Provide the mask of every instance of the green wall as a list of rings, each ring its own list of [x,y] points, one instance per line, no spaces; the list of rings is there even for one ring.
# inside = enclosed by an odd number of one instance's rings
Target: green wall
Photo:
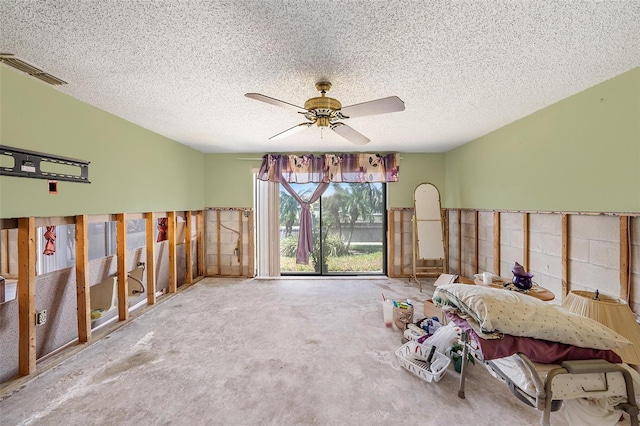
[[[66,215],[199,209],[204,208],[204,154],[161,136],[71,97],[46,84],[1,65],[0,70],[0,145],[20,148],[89,161],[89,177],[91,184],[58,182],[58,195],[49,195],[47,180],[0,176],[0,217],[5,218],[29,216],[62,216]]]
[[[444,197],[444,206],[451,208],[505,209],[522,210],[617,212],[640,212],[640,67],[570,97],[449,152],[445,156],[447,192]]]
[[[572,211],[640,212],[640,67],[559,102],[445,154],[401,153],[400,182],[388,185],[389,208],[412,207],[414,187],[423,182],[431,182],[441,191],[443,207],[462,208]],[[253,207],[252,171],[259,169],[261,154],[203,154],[66,95],[48,85],[0,65],[0,144],[90,161],[89,174],[91,184],[60,182],[57,195],[48,195],[46,180],[0,176],[0,218],[198,209],[206,207]]]
[[[239,154],[207,154],[205,160],[205,196],[204,201],[205,207],[253,207],[253,172],[260,169],[262,154]],[[255,160],[242,160],[241,158],[257,159]]]
[[[262,154],[210,154],[206,156],[205,179],[205,207],[253,207],[253,190],[252,173],[260,168]],[[413,207],[413,194],[416,186],[423,182],[431,182],[443,193],[445,180],[444,167],[444,154],[402,153],[400,163],[400,182],[388,184],[388,207]]]
[[[414,189],[421,183],[425,182],[430,183],[438,188],[442,201],[445,191],[445,155],[442,153],[435,154],[417,153],[401,153],[399,182],[388,185],[388,207],[393,208],[401,208],[408,207],[413,208],[414,204]]]

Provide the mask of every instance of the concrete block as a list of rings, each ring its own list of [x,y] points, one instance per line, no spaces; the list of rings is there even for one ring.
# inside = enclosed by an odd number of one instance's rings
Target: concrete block
[[[471,263],[469,263],[463,262],[462,269],[462,275],[468,277],[472,277],[475,273],[475,269]]]
[[[475,239],[475,227],[471,224],[463,224],[462,229],[463,235],[462,233],[463,238],[471,238]]]
[[[479,251],[479,255],[482,255],[492,257],[493,255],[493,245],[492,241],[479,241],[478,246]]]
[[[513,263],[505,262],[501,262],[500,265],[500,276],[505,278],[508,279],[512,279],[513,275],[511,271],[512,271]]]
[[[502,213],[500,218],[501,230],[507,229],[522,230],[524,229],[523,224],[523,213]]]
[[[486,226],[479,225],[478,230],[478,236],[479,240],[485,240],[490,237],[491,234],[489,234],[488,235]]]
[[[553,256],[562,257],[562,239],[561,235],[549,234],[543,234],[543,248],[542,252]]]
[[[236,276],[240,274],[240,270],[238,266],[236,265],[230,266],[232,265],[222,265],[221,268],[221,275],[226,276]]]
[[[510,246],[511,244],[511,230],[509,229],[501,229],[500,240],[501,247],[503,245]]]
[[[620,256],[619,243],[607,242],[608,241],[591,240],[589,243],[589,263],[609,268],[619,270],[620,261],[619,263]]]
[[[584,286],[592,291],[596,289],[604,293],[619,297],[620,292],[619,271],[583,262],[573,261],[569,262],[571,272],[570,279],[570,283],[571,289],[574,289],[574,284]]]
[[[478,268],[479,272],[490,271],[488,272],[496,273],[494,272],[493,261],[493,257],[487,256],[481,256],[479,259],[479,266]]]
[[[462,214],[462,224],[474,224],[475,222],[475,216],[474,212],[470,211],[463,211]]]
[[[619,240],[619,218],[614,216],[571,215],[570,220],[570,233],[572,237],[577,238],[591,239],[614,242]]]
[[[523,252],[521,248],[517,248],[510,246],[501,246],[501,262],[504,262],[509,265],[507,270],[510,274],[512,267],[516,261],[522,263]]]
[[[640,274],[635,273],[631,273],[631,288],[636,289],[640,288]],[[631,293],[632,299],[634,302],[640,304],[640,292],[636,291],[632,291]],[[635,311],[633,312],[640,312],[640,311],[633,310]]]
[[[562,228],[561,221],[561,214],[529,214],[529,227],[530,231],[535,232],[539,232],[545,234],[550,234],[561,235]]]
[[[640,216],[630,217],[631,239],[635,245],[640,245]]]
[[[535,232],[536,233],[532,232],[529,236],[529,247],[530,251],[541,252],[543,251],[543,238],[544,234]]]
[[[522,231],[518,231],[512,230],[511,233],[511,244],[509,244],[513,247],[516,247],[521,249],[524,248],[524,235]]]
[[[569,259],[574,260],[581,262],[589,262],[589,240],[581,238],[569,238]]]
[[[552,276],[557,278],[561,278],[562,274],[562,261],[561,257],[553,256],[541,253],[531,252],[530,255],[530,265],[529,267],[532,273],[536,273],[533,270],[541,272],[547,275]],[[533,280],[537,282],[535,278]]]
[[[493,212],[487,212],[483,211],[478,213],[478,220],[479,226],[492,228],[493,226]]]

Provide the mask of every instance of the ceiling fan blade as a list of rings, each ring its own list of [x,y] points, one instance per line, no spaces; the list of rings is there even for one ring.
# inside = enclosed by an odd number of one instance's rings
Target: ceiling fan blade
[[[352,143],[359,145],[364,145],[370,142],[370,139],[369,139],[349,126],[340,122],[338,122],[331,125],[331,129],[341,136],[348,140]]]
[[[343,107],[340,112],[344,118],[350,118],[367,116],[402,111],[405,109],[404,102],[397,96],[388,97]]]
[[[303,108],[290,103],[273,98],[261,94],[255,93],[246,93],[245,96],[249,98],[257,100],[277,106],[295,110],[297,112],[301,112],[303,113],[307,111]]]
[[[295,126],[275,135],[268,139],[271,140],[278,140],[292,135],[313,125],[312,121],[307,123],[302,123]]]

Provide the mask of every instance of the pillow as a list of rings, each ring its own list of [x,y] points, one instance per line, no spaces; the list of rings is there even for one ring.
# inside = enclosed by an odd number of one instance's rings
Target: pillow
[[[597,321],[570,312],[556,305],[552,305],[522,293],[474,285],[458,284],[451,284],[435,288],[433,302],[447,311],[455,310],[471,317],[470,324],[481,338],[489,337],[493,333],[507,334],[563,343],[580,347],[606,350],[622,347],[632,342]]]
[[[528,337],[505,335],[500,339],[480,339],[467,321],[453,314],[446,314],[452,323],[469,333],[470,338],[475,342],[480,349],[483,360],[490,360],[507,357],[519,353],[526,355],[531,361],[546,364],[559,364],[563,361],[570,360],[603,359],[612,363],[621,363],[622,361],[619,355],[612,350],[604,350],[588,348],[583,348],[558,342],[554,342]]]

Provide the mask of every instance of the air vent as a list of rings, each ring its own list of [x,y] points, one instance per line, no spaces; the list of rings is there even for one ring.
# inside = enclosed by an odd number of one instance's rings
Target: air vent
[[[54,85],[60,85],[67,84],[66,82],[34,66],[28,63],[12,54],[0,53],[0,62],[5,63],[5,64],[30,75],[47,83]]]

